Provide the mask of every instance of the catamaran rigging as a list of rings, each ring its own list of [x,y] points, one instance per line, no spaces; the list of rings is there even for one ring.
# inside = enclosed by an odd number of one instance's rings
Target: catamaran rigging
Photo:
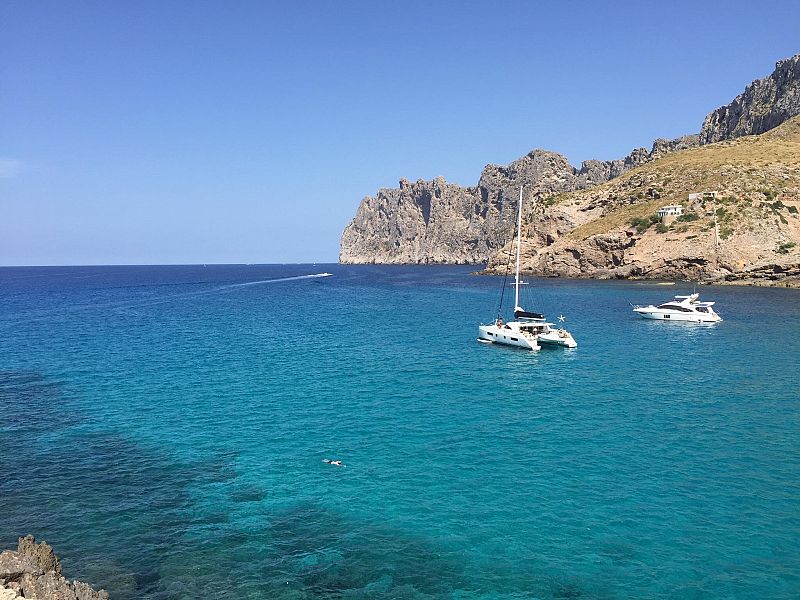
[[[480,325],[478,340],[484,342],[489,342],[535,350],[539,350],[541,346],[556,346],[570,348],[575,348],[577,344],[571,334],[563,327],[555,328],[553,323],[546,322],[543,314],[524,310],[520,304],[520,286],[525,284],[520,277],[521,237],[523,188],[521,186],[518,206],[516,234],[516,257],[514,287],[515,288],[514,321],[504,322],[501,315],[503,295],[505,291],[505,276],[504,279],[498,315],[494,323],[486,325]],[[560,315],[559,319],[563,324],[564,316]]]

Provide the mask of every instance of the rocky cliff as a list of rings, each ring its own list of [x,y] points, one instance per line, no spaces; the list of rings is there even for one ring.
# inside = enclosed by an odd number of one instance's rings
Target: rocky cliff
[[[706,144],[743,136],[763,133],[800,114],[800,54],[793,57],[777,62],[775,71],[767,77],[753,82],[728,105],[718,108],[707,116],[703,124],[700,135],[701,143]]]
[[[484,263],[513,236],[517,198],[520,183],[524,184],[528,196],[547,197],[563,192],[587,188],[620,175],[635,167],[668,153],[698,145],[697,135],[670,140],[657,139],[650,150],[638,148],[622,159],[610,161],[587,160],[577,170],[559,153],[538,149],[507,165],[486,165],[476,187],[462,187],[439,178],[429,181],[419,180],[413,183],[401,178],[398,188],[380,190],[377,194],[363,199],[354,217],[342,234],[339,259],[341,263],[380,263],[384,264],[433,263]]]
[[[526,272],[544,276],[681,279],[720,283],[726,282],[789,285],[800,285],[800,117],[795,117],[763,135],[744,137],[669,154],[592,189],[561,194],[537,205],[523,230],[522,267]],[[667,204],[681,204],[685,214],[672,223],[659,223],[655,211]],[[488,272],[503,273],[514,246],[509,244],[489,260]],[[690,193],[715,191],[702,197],[689,200]]]
[[[60,562],[50,546],[44,542],[38,544],[31,535],[18,540],[17,551],[6,550],[0,553],[0,600],[12,600],[16,598],[23,598],[41,600],[108,600],[108,594],[104,591],[95,591],[87,584],[77,581],[68,581],[63,577]]]
[[[560,154],[538,149],[506,166],[487,165],[475,187],[465,188],[442,180],[409,182],[401,179],[400,189],[384,189],[362,201],[352,222],[344,230],[341,241],[340,263],[489,263],[489,271],[506,264],[508,244],[513,236],[516,201],[520,185],[524,185],[526,213],[525,267],[532,272],[553,276],[687,278],[721,281],[790,281],[794,276],[798,240],[797,221],[797,122],[790,119],[800,113],[800,55],[777,63],[775,73],[750,85],[730,104],[707,115],[701,133],[673,140],[656,140],[650,150],[638,148],[623,159],[610,161],[588,160],[576,169]],[[650,219],[661,205],[680,202],[697,222],[684,221],[669,227],[638,229],[630,224],[633,219]],[[712,206],[688,202],[689,193],[716,190],[720,201]],[[716,211],[722,232],[719,240],[711,236]],[[752,136],[769,130],[770,135]]]

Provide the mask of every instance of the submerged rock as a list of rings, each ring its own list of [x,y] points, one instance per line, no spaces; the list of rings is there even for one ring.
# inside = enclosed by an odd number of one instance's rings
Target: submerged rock
[[[37,543],[33,536],[19,538],[17,551],[6,550],[0,553],[0,600],[10,600],[16,598],[23,598],[41,600],[108,600],[108,594],[104,590],[96,591],[88,584],[78,581],[69,581],[62,576],[62,567],[52,548],[45,542]]]

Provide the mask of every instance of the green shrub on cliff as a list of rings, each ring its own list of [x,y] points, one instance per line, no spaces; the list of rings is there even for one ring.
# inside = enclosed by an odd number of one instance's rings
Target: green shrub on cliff
[[[554,195],[550,196],[543,200],[543,205],[546,206],[550,206],[554,205],[557,201],[558,200],[558,196]]]
[[[660,218],[655,214],[648,217],[635,217],[630,220],[629,223],[631,226],[636,228],[637,232],[641,234],[654,224],[660,221]]]
[[[765,197],[767,201],[771,201],[775,199],[778,193],[774,191],[769,189],[762,189],[758,191],[763,194]]]

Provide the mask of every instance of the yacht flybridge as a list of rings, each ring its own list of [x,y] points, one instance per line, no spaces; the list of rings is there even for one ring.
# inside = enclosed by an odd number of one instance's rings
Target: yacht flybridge
[[[675,321],[684,321],[702,323],[713,323],[722,321],[721,316],[716,313],[713,308],[714,302],[700,302],[698,292],[688,295],[681,295],[675,296],[674,300],[655,306],[651,305],[645,306],[633,305],[633,311],[644,318]]]
[[[553,323],[547,322],[543,314],[525,311],[520,305],[519,292],[520,285],[524,285],[520,278],[520,246],[523,191],[521,187],[518,209],[516,256],[514,320],[505,323],[499,315],[493,324],[479,325],[479,341],[518,347],[530,350],[538,350],[543,346],[575,348],[577,344],[571,334],[562,327],[556,328]],[[564,318],[562,314],[558,319],[563,324]]]

